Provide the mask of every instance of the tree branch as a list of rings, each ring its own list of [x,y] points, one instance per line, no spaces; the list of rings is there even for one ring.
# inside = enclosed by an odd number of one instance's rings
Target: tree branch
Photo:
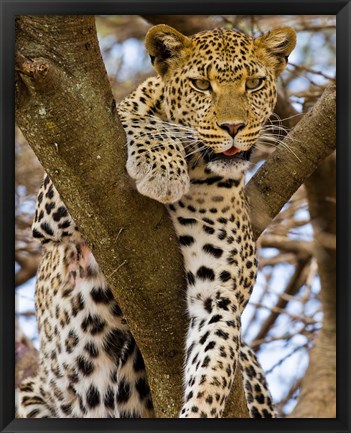
[[[266,228],[304,181],[308,177],[313,173],[321,162],[335,150],[336,142],[336,88],[334,84],[328,86],[320,99],[315,105],[311,112],[307,113],[284,140],[284,146],[280,146],[253,177],[246,187],[246,194],[250,203],[250,216],[255,238],[259,237],[262,231]]]
[[[281,313],[285,308],[288,303],[288,299],[280,296],[271,311],[268,317],[264,321],[255,337],[253,339],[251,345],[254,350],[257,351],[259,350],[261,345]],[[284,295],[294,296],[299,290],[304,282],[306,278],[306,273],[305,271],[311,257],[307,255],[305,257],[300,259],[297,264],[294,273],[288,283],[284,291]]]
[[[16,252],[15,257],[16,262],[20,265],[20,270],[16,273],[15,278],[15,288],[23,284],[31,278],[33,278],[36,274],[40,260],[40,254],[31,253],[27,254]]]
[[[178,15],[141,15],[146,21],[153,25],[162,24],[166,24],[171,26],[175,28],[179,31],[187,35],[191,35],[204,30],[208,29],[212,29],[218,26],[218,21],[208,16],[204,15],[192,15],[188,16]]]
[[[16,331],[15,335],[16,339],[15,344],[15,361],[16,365],[15,376],[15,386],[17,387],[28,377],[35,375],[37,371],[39,363],[39,355],[37,351],[34,347],[32,343],[24,334],[16,319]]]

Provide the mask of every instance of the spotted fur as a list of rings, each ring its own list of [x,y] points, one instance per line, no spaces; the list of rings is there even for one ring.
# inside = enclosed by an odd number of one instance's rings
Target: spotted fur
[[[253,352],[241,339],[241,316],[248,301],[256,278],[256,253],[244,193],[244,175],[250,152],[259,136],[261,129],[271,114],[276,100],[275,79],[282,71],[295,44],[295,34],[291,28],[275,29],[255,40],[238,32],[220,29],[200,33],[190,38],[165,25],[159,25],[150,30],[146,38],[146,46],[158,75],[145,81],[136,91],[119,104],[118,111],[127,135],[128,151],[127,171],[134,180],[140,193],[166,204],[177,233],[186,268],[189,324],[187,337],[184,376],[184,400],[179,417],[221,417],[238,368],[241,370],[250,417],[275,417],[275,412],[262,370]],[[32,234],[44,244],[44,253],[37,280],[36,303],[41,346],[39,374],[22,384],[18,397],[18,415],[22,417],[145,417],[153,415],[151,398],[142,356],[98,266],[50,180],[46,177],[38,197],[37,209]]]

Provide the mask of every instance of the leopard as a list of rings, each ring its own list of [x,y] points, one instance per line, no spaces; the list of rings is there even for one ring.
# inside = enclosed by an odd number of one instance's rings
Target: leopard
[[[241,338],[241,317],[252,293],[257,271],[256,251],[245,193],[245,174],[250,166],[250,157],[263,127],[273,112],[277,97],[276,80],[285,68],[296,43],[296,32],[290,27],[275,28],[255,38],[233,29],[219,28],[187,36],[164,23],[151,28],[146,35],[145,45],[156,73],[118,104],[118,114],[126,134],[128,154],[126,169],[139,193],[165,205],[172,220],[184,261],[188,326],[185,344],[182,406],[179,411],[179,418],[222,418],[235,375],[241,372],[248,411],[251,418],[273,418],[277,416],[263,371],[254,352]],[[46,175],[38,196],[32,236],[42,242],[43,254],[36,282],[36,310],[40,342],[40,362],[37,375],[26,379],[17,393],[17,416],[23,418],[135,418],[154,417],[154,410],[143,357],[123,315],[99,266],[50,178]]]

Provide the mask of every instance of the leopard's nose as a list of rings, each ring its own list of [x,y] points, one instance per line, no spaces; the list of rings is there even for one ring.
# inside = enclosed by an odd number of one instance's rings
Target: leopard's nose
[[[232,138],[234,138],[240,130],[244,128],[245,127],[245,123],[244,122],[228,123],[230,122],[226,123],[219,124],[220,128],[221,128],[227,131]]]

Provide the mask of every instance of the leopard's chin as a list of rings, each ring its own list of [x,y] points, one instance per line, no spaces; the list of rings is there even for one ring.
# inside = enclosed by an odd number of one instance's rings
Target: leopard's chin
[[[206,168],[210,169],[212,173],[226,177],[232,178],[239,179],[243,177],[250,164],[248,160],[245,160],[241,158],[218,158],[207,163]]]

